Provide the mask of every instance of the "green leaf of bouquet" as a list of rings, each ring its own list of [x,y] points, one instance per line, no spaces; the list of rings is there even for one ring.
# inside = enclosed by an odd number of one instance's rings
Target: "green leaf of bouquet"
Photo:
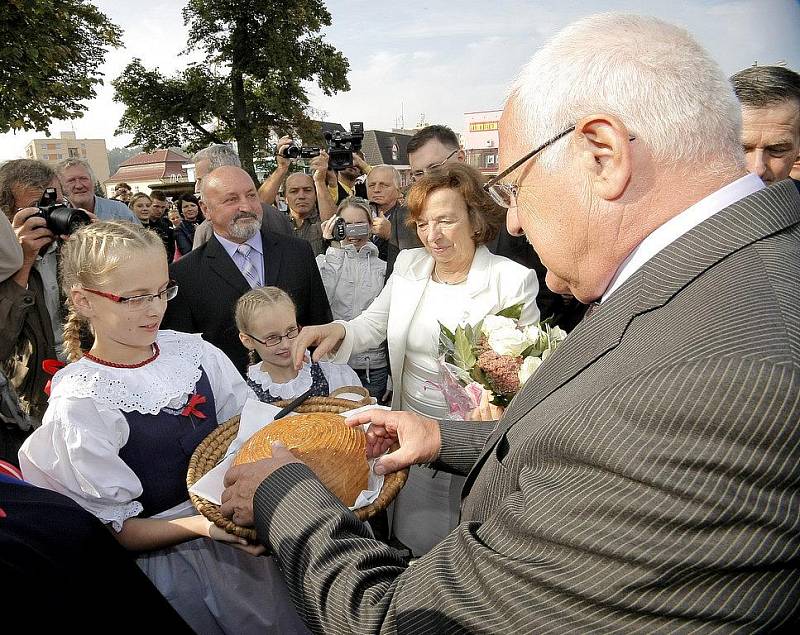
[[[532,344],[521,352],[520,355],[523,359],[533,355],[533,356],[537,356],[542,352],[538,348],[538,342],[533,344]]]
[[[520,319],[524,303],[518,303],[499,311],[496,315],[513,319],[518,320]]]
[[[459,328],[455,331],[454,352],[454,363],[458,366],[468,371],[474,366],[477,361],[473,353],[471,344],[463,329]]]
[[[443,324],[439,321],[440,331],[440,336],[445,336],[453,344],[455,340],[455,334]]]

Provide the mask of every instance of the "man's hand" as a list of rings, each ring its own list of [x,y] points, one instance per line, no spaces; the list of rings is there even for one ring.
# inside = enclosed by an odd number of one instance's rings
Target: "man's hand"
[[[503,407],[493,405],[489,400],[489,396],[493,393],[483,388],[480,403],[469,415],[469,419],[473,421],[498,421],[502,416],[505,410]]]
[[[374,234],[385,240],[389,240],[391,235],[391,224],[390,220],[386,218],[384,213],[379,210],[377,212],[378,216],[372,220],[372,229]]]
[[[313,170],[313,179],[327,185],[327,177],[329,157],[328,153],[322,148],[319,155],[311,159],[308,166]]]
[[[292,145],[293,143],[292,137],[287,135],[280,138],[277,143],[276,158],[277,167],[279,168],[288,169],[292,161],[292,160],[285,157],[281,154],[284,149]]]
[[[302,368],[306,349],[311,346],[317,346],[313,354],[313,361],[318,361],[324,356],[338,348],[346,334],[344,326],[337,323],[331,323],[324,325],[303,327],[298,336],[294,361],[296,370]]]
[[[354,152],[353,155],[353,161],[354,165],[360,169],[361,173],[365,175],[369,173],[372,168],[358,153]]]
[[[375,409],[362,412],[347,419],[346,423],[353,427],[367,423],[371,424],[367,432],[367,458],[379,458],[374,467],[374,472],[380,475],[398,471],[410,465],[431,462],[437,457],[441,448],[441,437],[438,422],[412,413]],[[396,442],[400,444],[400,448],[384,456],[380,456]]]
[[[256,490],[269,475],[281,467],[290,463],[303,463],[278,441],[271,444],[272,456],[256,462],[236,466],[229,469],[224,478],[225,489],[221,497],[222,504],[219,509],[222,515],[231,519],[240,526],[254,526],[253,501]]]
[[[54,241],[55,235],[49,230],[45,219],[36,215],[40,211],[35,207],[23,208],[15,214],[12,220],[12,224],[23,250],[24,264],[33,263],[41,249]]]

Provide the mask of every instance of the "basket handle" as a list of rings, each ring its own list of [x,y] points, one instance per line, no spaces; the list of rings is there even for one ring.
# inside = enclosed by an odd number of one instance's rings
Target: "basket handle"
[[[372,399],[367,389],[362,386],[343,386],[331,392],[329,396],[332,398],[336,398],[339,394],[358,394],[362,395],[362,399],[354,402],[360,406],[367,405],[371,405]]]

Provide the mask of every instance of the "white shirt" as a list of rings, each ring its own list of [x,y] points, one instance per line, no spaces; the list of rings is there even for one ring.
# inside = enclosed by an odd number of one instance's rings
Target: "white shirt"
[[[622,264],[602,297],[601,302],[605,302],[607,298],[651,258],[686,233],[721,210],[765,187],[760,178],[752,173],[742,177],[707,196],[656,229],[635,248]]]
[[[264,265],[262,236],[260,232],[256,232],[251,238],[243,243],[250,246],[258,255],[250,254],[249,261],[255,268],[259,279],[259,286],[264,285]],[[229,255],[240,271],[244,274],[242,267],[243,263],[243,256],[237,250],[240,244],[229,240],[215,233],[214,235]]]

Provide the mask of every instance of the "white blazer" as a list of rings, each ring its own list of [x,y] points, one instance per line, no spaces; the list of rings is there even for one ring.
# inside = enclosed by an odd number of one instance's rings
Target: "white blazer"
[[[387,339],[393,385],[392,409],[400,409],[403,371],[408,330],[433,269],[435,259],[423,248],[400,250],[395,263],[393,272],[381,293],[362,314],[350,321],[336,321],[345,327],[346,335],[332,361],[346,363],[353,353],[372,348]],[[475,324],[487,315],[521,302],[524,303],[520,324],[525,325],[539,321],[539,312],[535,301],[539,290],[536,273],[506,258],[492,254],[485,246],[479,246],[476,251],[465,285],[465,291],[472,299],[457,322]]]

